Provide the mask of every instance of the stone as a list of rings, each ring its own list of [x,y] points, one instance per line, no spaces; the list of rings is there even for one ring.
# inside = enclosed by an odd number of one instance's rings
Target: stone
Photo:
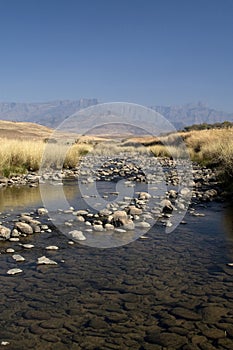
[[[25,261],[25,258],[19,254],[16,254],[12,255],[12,257],[16,262],[20,262]]]
[[[108,209],[103,209],[99,211],[99,215],[102,216],[108,216],[112,214],[112,213],[113,212]]]
[[[33,230],[31,226],[29,224],[22,222],[19,222],[15,223],[15,228],[22,233],[27,234],[33,234]]]
[[[135,229],[135,225],[133,221],[134,220],[129,219],[124,221],[123,222],[123,229],[128,230],[133,230]]]
[[[210,305],[205,307],[200,310],[204,321],[206,322],[213,323],[218,322],[221,318],[227,314],[228,310],[220,306]]]
[[[153,344],[157,344],[167,348],[176,349],[180,349],[183,345],[187,343],[188,341],[186,337],[180,335],[167,332],[158,333],[156,332],[150,332],[145,338],[146,341]]]
[[[152,226],[150,224],[144,221],[140,221],[142,222],[137,222],[136,225],[136,227],[141,228],[149,228]]]
[[[85,221],[85,218],[83,216],[79,215],[78,215],[76,219],[78,220],[76,221],[83,222]]]
[[[48,246],[44,249],[49,250],[58,250],[59,248],[59,247],[52,245],[50,246]]]
[[[9,239],[11,234],[11,230],[8,228],[4,226],[0,225],[0,240],[5,240]]]
[[[201,320],[201,315],[190,310],[185,308],[179,307],[175,307],[177,308],[173,308],[171,312],[173,315],[177,317],[187,319],[185,320],[196,321]]]
[[[24,248],[29,249],[34,248],[34,245],[32,244],[22,244],[22,248],[23,246]]]
[[[71,236],[71,238],[77,240],[81,241],[86,240],[86,238],[83,234],[82,231],[74,230],[69,232],[69,236]]]
[[[108,230],[114,230],[114,225],[108,223],[106,224],[105,225],[105,229]]]
[[[212,329],[203,330],[203,334],[208,338],[214,339],[225,338],[226,336],[225,332],[222,330],[214,328],[210,328]]]
[[[170,200],[166,199],[165,199],[161,201],[160,206],[162,207],[162,211],[166,213],[170,213],[172,212],[174,208]]]
[[[37,259],[37,264],[39,265],[43,264],[48,265],[57,265],[57,262],[54,261],[44,256],[40,257]]]
[[[147,200],[151,198],[151,195],[149,193],[145,192],[140,192],[138,195],[138,199],[141,200]]]
[[[170,190],[168,193],[169,197],[174,199],[177,198],[178,193],[177,195],[177,191],[173,190]]]
[[[24,271],[18,268],[14,268],[9,270],[8,269],[7,274],[12,275],[14,275],[22,272]]]
[[[129,214],[134,216],[135,215],[141,215],[142,213],[142,209],[138,208],[135,206],[130,206],[128,207],[129,213]]]
[[[1,341],[1,346],[6,346],[10,344],[10,342],[6,341]]]
[[[41,224],[40,221],[34,219],[28,215],[26,215],[22,214],[19,220],[22,221],[23,221],[29,224],[39,225]]]
[[[6,253],[14,253],[16,251],[12,248],[7,248],[6,251]]]
[[[184,197],[186,197],[190,195],[191,193],[190,189],[189,189],[185,187],[186,188],[182,188],[180,191],[180,194]]]
[[[102,225],[98,224],[94,224],[93,226],[93,230],[99,232],[100,232],[104,231],[104,227]]]
[[[86,210],[79,210],[74,213],[78,216],[84,216],[88,214],[89,212]]]
[[[20,234],[17,229],[14,228],[11,233],[11,237],[15,238],[13,237],[19,237],[20,235]]]
[[[38,208],[37,210],[37,214],[40,215],[44,215],[48,214],[48,210],[44,208]]]

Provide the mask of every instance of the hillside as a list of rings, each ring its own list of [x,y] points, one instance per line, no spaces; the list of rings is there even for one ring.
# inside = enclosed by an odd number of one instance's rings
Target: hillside
[[[0,120],[0,138],[14,139],[27,140],[38,140],[48,138],[52,132],[52,129],[49,128],[45,126],[39,125],[34,123],[24,122],[12,122],[8,121]]]

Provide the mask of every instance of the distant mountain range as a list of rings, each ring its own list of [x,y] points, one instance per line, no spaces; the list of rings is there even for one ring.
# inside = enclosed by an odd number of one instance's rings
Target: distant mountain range
[[[59,100],[50,102],[38,103],[10,103],[0,102],[0,118],[1,120],[34,122],[40,124],[50,127],[55,128],[65,119],[76,112],[84,108],[98,104],[98,99],[80,99],[78,100]],[[211,124],[213,123],[227,121],[233,121],[233,113],[229,113],[213,109],[200,102],[199,103],[173,106],[149,106],[153,109],[161,114],[173,124],[178,129],[194,124],[207,123]]]

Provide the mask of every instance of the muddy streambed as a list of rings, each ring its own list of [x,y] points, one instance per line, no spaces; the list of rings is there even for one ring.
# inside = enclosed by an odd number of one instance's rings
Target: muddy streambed
[[[105,350],[116,349],[152,350],[163,349],[204,350],[233,348],[233,267],[227,264],[233,262],[233,240],[232,207],[222,203],[210,202],[196,205],[196,210],[205,216],[194,216],[187,212],[184,225],[180,224],[173,232],[167,234],[163,226],[155,224],[146,234],[146,239],[139,239],[125,246],[107,249],[94,248],[77,243],[70,245],[67,237],[56,230],[26,237],[24,242],[34,244],[34,249],[25,249],[16,242],[0,242],[0,347],[11,349],[65,349]],[[1,189],[0,197],[0,220],[5,224],[23,211],[29,212],[42,205],[39,188],[20,187]],[[5,274],[8,269],[15,267],[11,254],[5,253],[8,248],[12,248],[26,259],[18,264],[24,273],[12,276]],[[77,186],[73,186],[69,183],[63,190],[73,207],[82,206]],[[55,266],[42,266],[36,264],[37,257],[45,255],[59,263]],[[45,251],[47,245],[55,245],[60,248],[56,251]],[[110,185],[105,183],[107,192]]]

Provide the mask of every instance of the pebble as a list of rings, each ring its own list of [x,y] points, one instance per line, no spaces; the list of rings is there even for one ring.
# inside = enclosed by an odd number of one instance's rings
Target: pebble
[[[22,244],[22,248],[23,246],[24,248],[29,249],[34,248],[34,245],[32,244]]]
[[[93,230],[99,232],[100,232],[104,231],[104,227],[101,225],[93,225]]]
[[[69,237],[70,235],[72,239],[74,239],[82,241],[86,240],[86,238],[83,234],[82,231],[74,230],[69,232]]]
[[[58,250],[59,248],[60,247],[56,246],[50,245],[52,246],[48,246],[44,249],[49,250]]]
[[[50,265],[57,265],[57,262],[54,261],[50,259],[45,256],[41,256],[43,257],[39,257],[37,260],[37,264],[39,265],[41,264]]]
[[[16,251],[12,248],[7,248],[6,251],[6,253],[14,253]]]
[[[25,258],[19,254],[15,254],[11,257],[17,262],[20,262],[25,261]]]
[[[24,271],[18,268],[14,268],[9,270],[8,269],[7,274],[12,275],[14,275],[22,272]]]

